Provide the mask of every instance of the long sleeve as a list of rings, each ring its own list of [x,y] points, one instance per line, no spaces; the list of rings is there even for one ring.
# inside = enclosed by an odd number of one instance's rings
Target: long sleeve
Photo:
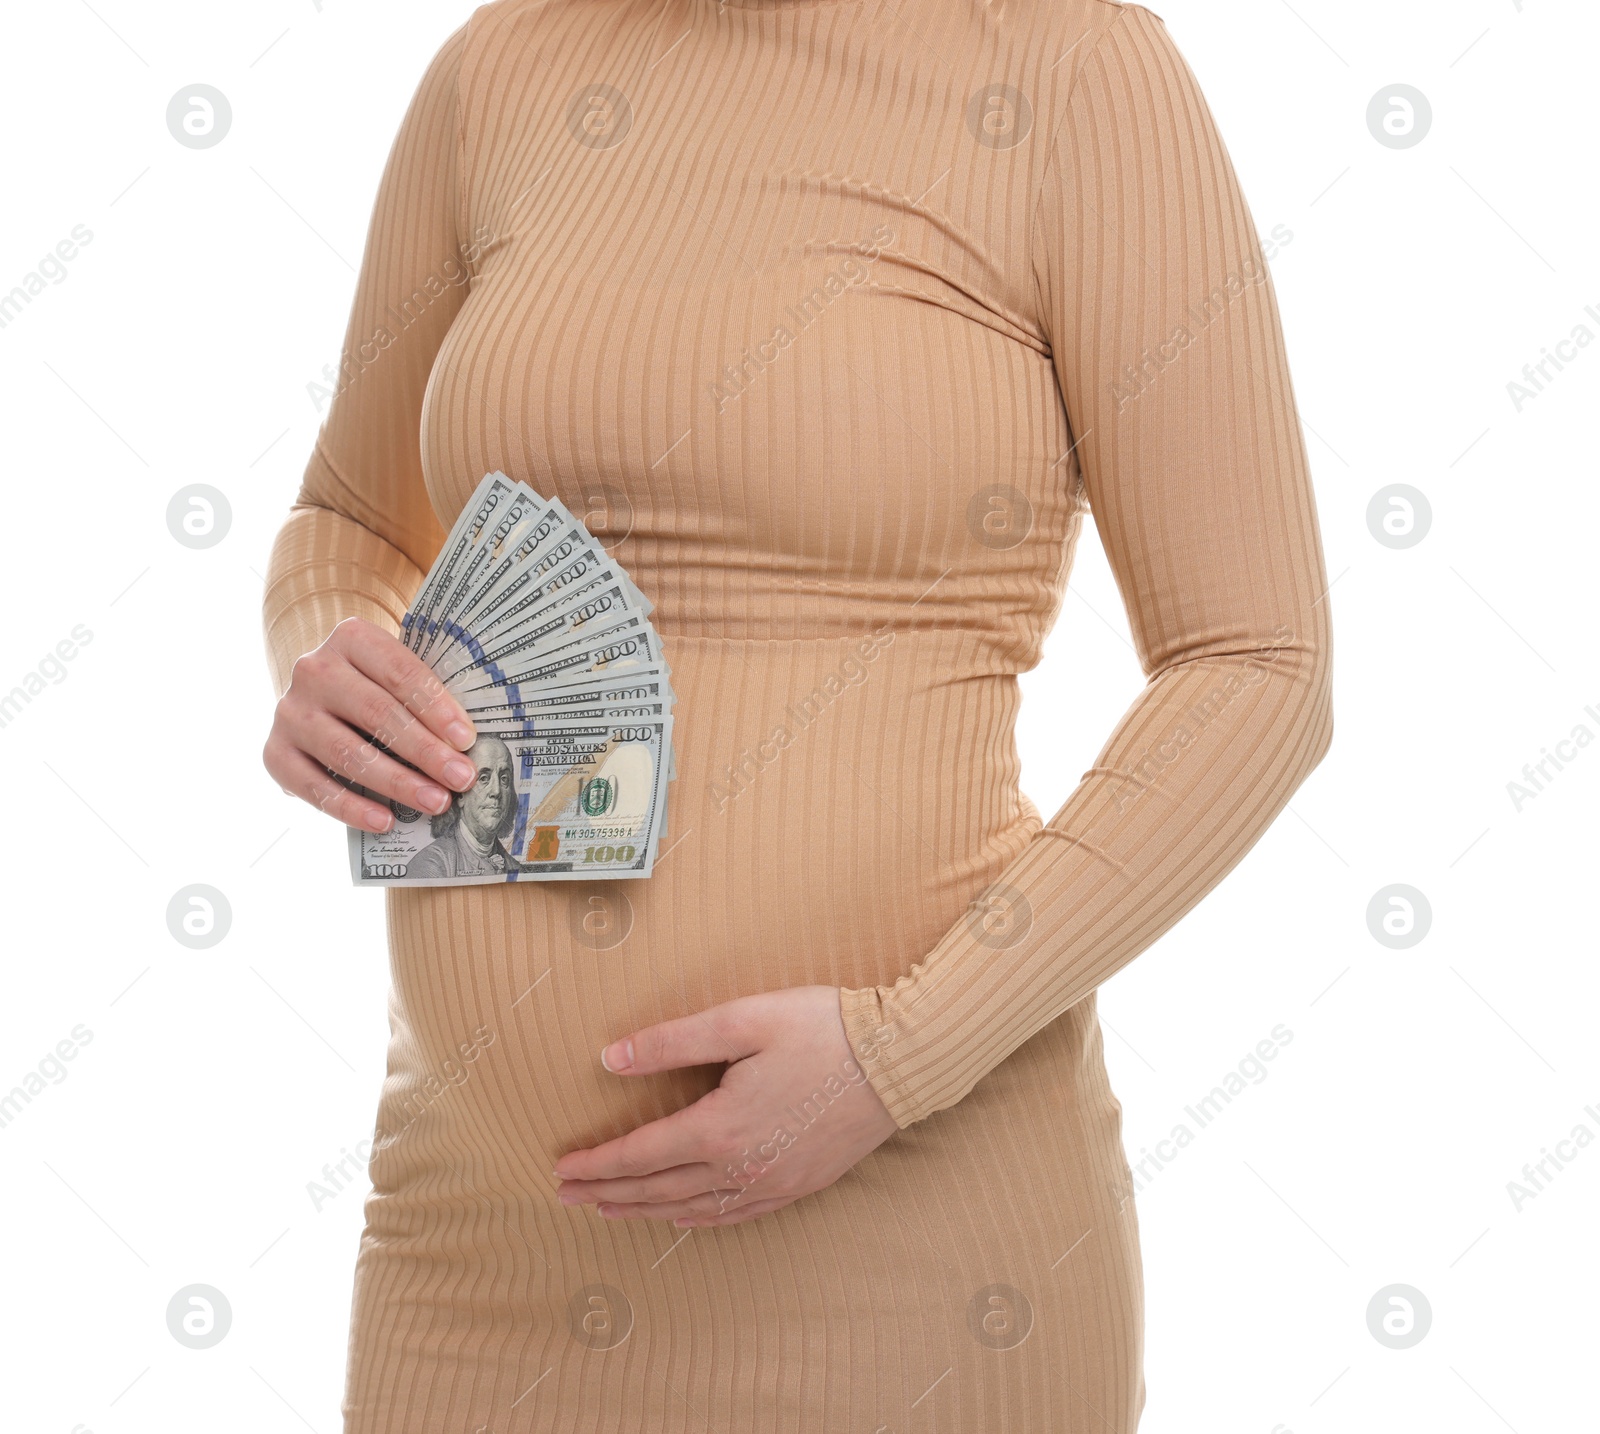
[[[332,398],[295,502],[272,550],[264,598],[264,633],[277,692],[285,689],[295,658],[321,643],[339,620],[356,615],[394,631],[444,537],[425,491],[421,460],[420,428],[424,394],[441,341],[465,299],[469,277],[460,215],[458,75],[470,21],[444,43],[429,66],[402,121],[380,182]]]
[[[1077,449],[1085,494],[1119,585],[1147,682],[1070,798],[920,964],[892,985],[841,992],[847,1034],[870,1080],[902,1128],[956,1102],[1010,1053],[1152,944],[1240,862],[1326,751],[1331,738],[1330,629],[1319,531],[1270,278],[1230,161],[1193,77],[1156,16],[1126,6],[1084,59],[1053,141],[1033,227],[1034,263],[1041,313]]]

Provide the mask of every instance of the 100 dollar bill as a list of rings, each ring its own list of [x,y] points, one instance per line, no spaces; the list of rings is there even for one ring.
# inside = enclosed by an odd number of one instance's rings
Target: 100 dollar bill
[[[388,800],[395,824],[382,835],[349,828],[352,875],[358,885],[450,885],[538,879],[611,879],[648,877],[666,818],[665,790],[672,717],[575,722],[531,735],[482,735],[466,755],[478,766],[479,780],[468,792],[456,795],[446,813],[435,817]]]

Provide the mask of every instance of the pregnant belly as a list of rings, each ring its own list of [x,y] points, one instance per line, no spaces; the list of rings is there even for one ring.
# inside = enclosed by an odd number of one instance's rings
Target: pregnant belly
[[[424,1176],[445,1147],[479,1163],[476,1181],[545,1182],[558,1155],[614,1137],[690,1103],[717,1083],[720,1065],[627,1080],[607,1074],[597,1060],[603,1044],[648,1024],[692,1014],[740,995],[804,984],[856,986],[890,983],[920,960],[1028,839],[1039,819],[1016,789],[1014,681],[963,670],[955,635],[899,635],[873,652],[850,642],[669,643],[679,715],[670,825],[654,874],[646,880],[400,889],[389,893],[394,1032],[373,1171],[379,1192]]]

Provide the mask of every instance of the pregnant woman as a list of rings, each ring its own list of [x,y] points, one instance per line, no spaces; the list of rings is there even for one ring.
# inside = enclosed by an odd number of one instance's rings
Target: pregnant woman
[[[400,617],[468,494],[496,468],[579,512],[651,599],[678,695],[672,826],[648,880],[398,888],[388,893],[392,1035],[357,1274],[345,1414],[353,1434],[916,1434],[1132,1434],[1144,1402],[1139,1238],[1094,992],[1202,898],[1246,853],[1328,748],[1330,636],[1318,528],[1273,295],[1254,226],[1207,108],[1159,18],[1104,0],[504,0],[481,7],[439,50],[402,122],[377,198],[335,398],[272,559],[264,622],[281,697],[265,760],[279,783],[344,822],[381,832],[393,818],[331,773],[428,812],[505,774],[473,750],[474,732],[395,638]],[[1087,512],[1110,555],[1147,680],[1076,790],[1048,823],[1018,789],[1018,674],[1038,662]],[[377,731],[405,766],[363,745]]]

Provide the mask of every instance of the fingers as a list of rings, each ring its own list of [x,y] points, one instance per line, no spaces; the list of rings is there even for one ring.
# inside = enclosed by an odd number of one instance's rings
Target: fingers
[[[683,1200],[664,1202],[624,1203],[604,1202],[598,1208],[598,1213],[606,1219],[686,1219],[707,1220],[739,1208],[742,1190],[729,1188],[704,1192]]]
[[[452,792],[470,789],[476,779],[476,768],[453,744],[471,745],[475,735],[463,711],[434,675],[401,643],[372,624],[348,619],[322,646],[296,661],[289,690],[281,700],[264,757],[281,786],[349,824],[374,832],[388,831],[393,817],[380,803],[349,792],[329,772],[400,804],[436,815],[448,809]]]
[[[792,1194],[749,1202],[749,1191],[725,1189],[711,1191],[684,1201],[636,1204],[601,1204],[597,1213],[608,1219],[656,1219],[671,1220],[681,1228],[711,1227],[736,1224],[785,1207],[795,1202],[801,1196]]]
[[[714,1163],[727,1152],[709,1148],[703,1108],[710,1095],[688,1107],[638,1128],[619,1138],[596,1147],[567,1154],[557,1161],[553,1172],[563,1180],[587,1181],[645,1177],[684,1164]]]
[[[410,807],[436,814],[448,809],[452,794],[421,774],[401,764],[364,737],[328,713],[315,711],[302,714],[291,723],[289,734],[301,752],[342,777]]]
[[[473,725],[458,700],[445,688],[438,676],[399,640],[369,622],[347,621],[336,628],[330,642],[354,668],[395,698],[437,736],[461,751],[471,746],[474,739]]]
[[[606,1047],[601,1054],[602,1064],[613,1074],[651,1074],[681,1067],[737,1061],[755,1053],[760,1047],[754,1003],[745,998],[724,1004],[696,1014],[647,1027]]]
[[[784,1208],[799,1199],[800,1195],[788,1195],[736,1206],[730,1206],[714,1215],[681,1217],[674,1222],[681,1227],[715,1227],[742,1223],[753,1218]]]
[[[435,735],[405,704],[354,667],[348,667],[345,679],[334,684],[325,699],[326,710],[361,733],[369,734],[376,742],[445,787],[455,791],[466,791],[477,780],[475,765],[456,748]],[[443,810],[412,801],[406,804],[432,811]]]
[[[387,831],[392,823],[392,813],[386,806],[359,795],[331,777],[326,770],[296,748],[275,737],[269,741],[263,755],[268,771],[285,791],[304,800],[345,824],[375,833]]]
[[[708,1163],[696,1163],[677,1167],[644,1177],[601,1180],[568,1180],[559,1188],[558,1199],[563,1205],[584,1204],[643,1204],[683,1199],[704,1193],[716,1187],[720,1180]]]

